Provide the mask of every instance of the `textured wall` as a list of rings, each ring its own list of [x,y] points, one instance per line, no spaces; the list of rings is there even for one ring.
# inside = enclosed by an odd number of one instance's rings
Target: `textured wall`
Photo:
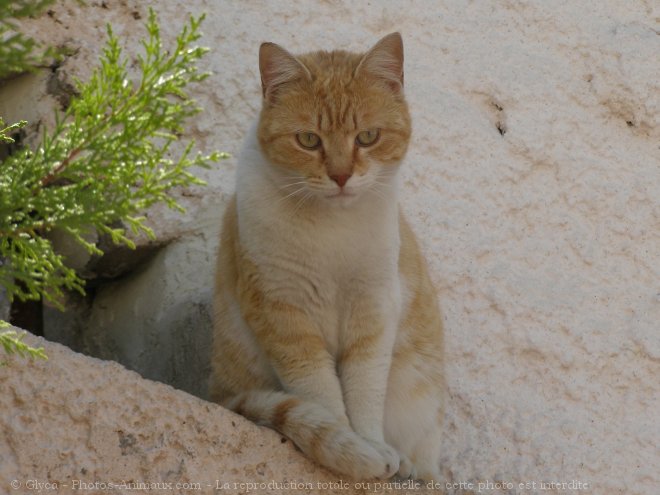
[[[359,492],[352,481],[336,490],[324,490],[337,485],[337,477],[317,466],[298,452],[293,445],[271,430],[257,426],[235,414],[166,385],[147,381],[117,364],[76,354],[64,346],[28,337],[31,345],[44,345],[50,361],[28,362],[17,357],[0,356],[0,411],[0,493],[21,495],[31,493],[110,493],[114,494],[149,493],[167,494],[258,493],[286,493],[293,482],[297,492],[326,493],[349,495]]]
[[[261,40],[276,41],[294,52],[320,48],[364,49],[390,31],[401,30],[406,50],[406,89],[414,121],[414,135],[404,172],[403,204],[428,256],[446,320],[449,399],[443,464],[448,481],[490,480],[517,483],[579,481],[590,484],[592,493],[650,494],[658,489],[660,468],[658,419],[660,388],[660,117],[660,12],[656,1],[515,1],[341,2],[212,2],[197,0],[182,4],[170,2],[89,2],[89,7],[54,8],[54,16],[30,23],[29,29],[81,48],[62,68],[63,76],[84,76],[97,55],[104,22],[111,22],[133,52],[148,4],[155,7],[169,36],[178,32],[184,13],[208,12],[203,43],[213,48],[206,61],[215,74],[195,91],[207,111],[190,129],[203,147],[237,153],[244,132],[258,110],[260,95],[256,53]],[[186,191],[187,217],[154,211],[156,227],[176,224],[183,230],[178,240],[133,276],[101,290],[89,311],[93,329],[85,346],[99,354],[110,352],[140,373],[202,394],[210,289],[218,219],[234,184],[234,159],[202,173],[212,187]],[[192,377],[185,367],[196,363]]]

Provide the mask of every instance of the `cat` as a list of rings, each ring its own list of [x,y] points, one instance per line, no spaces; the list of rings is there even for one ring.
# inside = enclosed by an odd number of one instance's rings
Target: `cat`
[[[398,205],[398,170],[410,141],[411,121],[403,92],[403,43],[399,32],[384,37],[365,54],[321,51],[295,56],[274,43],[263,43],[258,54],[263,96],[260,117],[248,134],[239,160],[236,191],[224,215],[218,259],[214,303],[214,329],[210,398],[251,420],[278,430],[318,463],[340,474],[357,479],[389,478],[395,474],[403,478],[438,479],[444,392],[443,330],[435,292],[417,242]]]

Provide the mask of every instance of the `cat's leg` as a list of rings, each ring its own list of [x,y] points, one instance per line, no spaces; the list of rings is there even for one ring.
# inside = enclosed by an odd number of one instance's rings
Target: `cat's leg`
[[[377,303],[364,296],[353,302],[346,326],[341,337],[341,348],[337,360],[337,366],[342,386],[347,414],[353,429],[372,444],[384,457],[389,458],[393,468],[392,474],[397,473],[401,459],[396,450],[386,443],[384,433],[384,414],[388,375],[396,329],[398,307],[396,301],[388,298],[388,303]]]
[[[385,412],[385,439],[410,461],[410,465],[400,470],[399,475],[417,477],[427,480],[438,480],[440,473],[439,459],[442,447],[441,442],[443,411],[445,392],[443,327],[434,289],[423,258],[411,229],[403,216],[400,216],[401,247],[399,263],[403,297],[403,313],[398,330],[389,374]]]
[[[322,406],[340,421],[348,425],[340,384],[336,374],[334,360],[328,351],[321,332],[303,312],[294,306],[281,302],[261,298],[257,309],[244,311],[247,322],[260,348],[264,350],[270,365],[274,370],[284,390],[299,397],[315,402]]]
[[[410,461],[410,466],[403,466],[399,473],[403,477],[412,477],[427,480],[438,480],[440,473],[439,459],[441,452],[441,441],[444,400],[445,395],[443,338],[441,321],[435,305],[433,292],[420,290],[413,299],[397,335],[388,382],[385,412],[385,439]]]
[[[251,390],[236,395],[222,403],[227,407],[259,424],[273,428],[286,436],[309,457],[338,474],[347,475],[355,479],[389,478],[394,472],[385,465],[382,455],[367,441],[361,437],[321,405],[288,393],[277,391]]]
[[[245,412],[250,405],[255,417],[272,426],[291,438],[303,451],[323,464],[339,472],[362,478],[376,477],[385,479],[398,471],[398,456],[393,456],[390,450],[382,449],[380,444],[373,445],[354,433],[351,429],[344,405],[343,394],[337,374],[334,359],[327,350],[325,341],[320,330],[303,311],[292,305],[279,301],[274,301],[253,289],[252,295],[243,294],[243,312],[245,319],[278,378],[282,388],[289,395],[285,397],[249,394],[245,396],[247,402],[241,407]],[[292,407],[291,421],[285,422],[278,420],[278,415]],[[331,440],[331,447],[319,446],[317,442],[324,442],[327,435]],[[329,453],[335,446],[339,450]],[[382,439],[382,419],[381,415],[381,435]]]
[[[440,479],[440,469],[439,460],[442,446],[441,442],[443,411],[443,381],[438,376],[439,371],[436,364],[430,363],[426,366],[419,361],[425,359],[420,356],[411,359],[404,356],[407,351],[399,349],[394,358],[390,373],[385,412],[385,440],[397,449],[406,460],[402,464],[398,474],[402,477],[419,478],[427,481]]]

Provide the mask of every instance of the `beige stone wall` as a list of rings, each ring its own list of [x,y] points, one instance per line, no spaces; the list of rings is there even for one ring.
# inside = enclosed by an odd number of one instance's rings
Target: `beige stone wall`
[[[188,13],[208,12],[203,43],[212,48],[206,63],[214,75],[195,91],[206,112],[189,129],[203,148],[237,153],[243,134],[259,108],[260,96],[256,54],[260,41],[276,41],[294,52],[320,48],[363,49],[391,30],[401,30],[406,48],[406,89],[414,121],[414,136],[404,170],[402,200],[429,260],[446,321],[449,394],[443,463],[447,482],[511,482],[511,493],[542,493],[540,482],[588,482],[590,489],[563,493],[652,494],[660,484],[658,409],[660,365],[660,115],[659,8],[654,0],[550,1],[300,2],[112,1],[53,8],[53,15],[26,24],[26,28],[50,41],[75,46],[78,52],[64,63],[58,78],[85,77],[96,59],[107,21],[122,37],[129,53],[135,53],[148,5],[157,9],[165,36],[174,36]],[[124,375],[117,366],[81,358],[56,348],[50,363],[37,365],[34,379],[15,362],[0,372],[14,383],[8,396],[2,380],[3,425],[6,436],[33,430],[44,459],[21,442],[0,443],[2,479],[15,475],[63,480],[79,475],[75,468],[98,474],[178,478],[176,459],[193,459],[206,467],[182,472],[181,480],[220,472],[228,413],[167,389],[178,402],[145,410],[143,396],[156,402],[166,388],[130,377],[133,388],[115,389],[122,401],[101,411],[92,404],[105,400],[103,388],[95,386],[109,370]],[[119,348],[117,358],[148,377],[164,380],[203,396],[204,353],[176,354],[181,349],[202,348],[208,333],[208,304],[218,221],[234,183],[235,158],[203,174],[210,188],[181,192],[189,212],[183,217],[160,211],[152,213],[157,232],[179,230],[177,240],[137,273],[100,290],[90,311],[88,348],[100,353]],[[285,467],[268,448],[297,459],[290,446],[241,422],[253,434],[236,476],[250,463],[261,478],[283,478]],[[156,432],[146,433],[148,448],[137,472],[121,452],[117,430],[136,435],[131,406],[168,434],[160,445]],[[198,434],[172,419],[179,409],[218,426]],[[49,103],[37,96],[29,114],[48,122]],[[97,435],[86,418],[100,416],[111,425]],[[192,381],[176,382],[193,360],[196,366]],[[154,342],[164,345],[167,368],[160,367]],[[203,443],[189,454],[187,441],[179,429]],[[40,377],[49,388],[49,403],[40,404]],[[55,428],[64,436],[55,449],[46,449]],[[304,476],[321,479],[321,473],[302,461]],[[164,470],[151,470],[151,456],[162,455]],[[67,362],[86,364],[79,376]],[[32,399],[39,405],[27,417],[24,412]],[[89,405],[76,405],[76,391],[83,396]],[[32,395],[20,396],[22,382]]]

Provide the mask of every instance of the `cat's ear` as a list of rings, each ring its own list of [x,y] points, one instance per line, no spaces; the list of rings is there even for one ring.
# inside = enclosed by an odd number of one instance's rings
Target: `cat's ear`
[[[402,39],[400,33],[394,32],[384,37],[373,46],[363,57],[356,70],[356,74],[364,73],[368,73],[372,76],[382,80],[396,93],[400,92],[403,87],[404,75],[403,66],[404,56]]]
[[[308,69],[297,59],[287,51],[275,43],[266,42],[261,44],[259,52],[259,65],[261,77],[263,98],[272,103],[275,99],[277,90],[283,85],[297,80],[301,78],[305,78],[311,80],[311,75]]]

